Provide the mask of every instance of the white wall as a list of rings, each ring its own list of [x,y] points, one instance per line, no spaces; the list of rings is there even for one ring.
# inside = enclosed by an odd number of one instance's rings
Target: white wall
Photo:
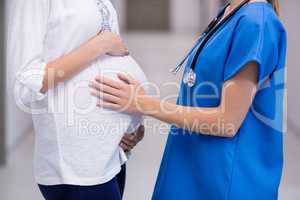
[[[15,103],[12,92],[11,91],[11,80],[13,79],[14,75],[14,70],[9,67],[11,66],[6,66],[6,72],[7,72],[6,76],[8,88],[6,92],[6,136],[5,134],[7,152],[10,153],[11,151],[18,142],[19,141],[27,134],[28,134],[32,126],[32,122],[31,117],[30,115],[24,113],[18,109]],[[6,19],[9,19],[11,9],[12,1],[6,1]],[[8,21],[6,21],[6,26],[8,25]],[[9,59],[13,59],[11,58],[6,58]]]
[[[119,20],[119,24],[121,29],[124,29],[126,21],[126,1],[124,0],[111,0],[111,2],[112,2],[114,6],[117,11]]]
[[[199,32],[203,27],[207,25],[208,21],[216,14],[216,9],[218,4],[218,0],[170,0],[171,7],[170,10],[170,20],[171,31],[181,33],[188,33]],[[126,19],[126,0],[112,0],[112,4],[113,3],[118,13],[120,25],[121,29],[125,27]]]
[[[199,11],[200,11],[200,1],[198,0],[183,0],[185,1],[179,0],[171,0],[171,18],[170,16],[171,22],[171,27],[172,31],[181,32],[196,32],[200,30],[201,23]]]
[[[8,153],[10,153],[22,138],[28,134],[29,134],[32,127],[32,123],[31,116],[20,111],[15,104],[13,99],[11,96],[7,95],[6,102],[7,102],[6,109],[6,138],[6,147],[8,151]]]
[[[218,0],[208,0],[210,1],[204,0],[170,0],[171,2],[171,27],[172,31],[179,33],[183,33],[185,32],[189,33],[194,32],[198,32],[202,30],[216,13],[216,9],[218,4]]]
[[[299,79],[300,75],[300,69],[299,64],[300,66],[299,53],[300,52],[299,41],[300,29],[298,25],[299,15],[300,1],[290,0],[286,0],[286,3],[282,3],[282,13],[283,11],[282,17],[284,21],[288,31],[288,53],[287,58],[288,80],[288,117],[291,123],[295,124],[299,131],[300,126],[298,122],[300,117],[300,97],[299,93],[300,89]]]

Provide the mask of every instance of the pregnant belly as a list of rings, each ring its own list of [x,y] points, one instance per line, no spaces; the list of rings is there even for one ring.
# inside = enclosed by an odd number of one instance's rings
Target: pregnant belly
[[[106,138],[110,138],[109,140],[115,145],[117,144],[125,132],[132,131],[140,124],[140,116],[129,115],[97,107],[97,99],[90,94],[90,90],[88,86],[89,82],[99,75],[102,75],[112,79],[117,79],[117,73],[123,73],[128,74],[142,83],[147,81],[146,76],[139,66],[131,56],[117,57],[105,56],[94,63],[88,68],[79,74],[66,84],[66,89],[63,93],[59,93],[61,97],[58,99],[63,99],[64,102],[67,102],[67,110],[63,114],[57,115],[61,117],[60,122],[66,130],[66,132],[74,134],[77,136],[90,136],[100,138],[104,141],[107,142]],[[111,140],[113,136],[116,139]]]

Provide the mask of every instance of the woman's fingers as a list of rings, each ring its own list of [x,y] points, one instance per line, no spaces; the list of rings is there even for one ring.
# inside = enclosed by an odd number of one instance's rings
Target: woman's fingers
[[[121,52],[109,53],[107,54],[114,57],[115,55],[115,57],[126,56],[130,55],[130,53],[128,49],[126,48],[123,49],[119,51]]]
[[[132,148],[124,143],[123,144],[121,141],[120,146],[125,152],[128,152],[132,150]]]
[[[123,138],[122,137],[122,142],[132,147],[136,146],[137,142],[137,141],[134,135],[131,135],[125,134]]]
[[[125,149],[129,151],[130,151],[142,140],[144,136],[144,132],[145,130],[143,125],[141,125],[135,133],[129,134],[125,134],[122,139],[120,143],[120,145],[125,151]]]
[[[116,34],[112,32],[108,31],[103,31],[103,30],[98,33],[98,37],[101,37],[104,43],[106,43],[108,48],[106,52],[108,55],[117,56],[125,56],[129,54],[129,52],[121,38]]]
[[[138,142],[140,142],[144,137],[145,132],[145,128],[144,125],[141,125],[136,132],[136,135],[135,133]]]
[[[123,139],[121,143],[125,144],[125,145],[131,149],[132,149],[136,146],[135,145],[134,143],[129,143],[128,141],[124,140]]]

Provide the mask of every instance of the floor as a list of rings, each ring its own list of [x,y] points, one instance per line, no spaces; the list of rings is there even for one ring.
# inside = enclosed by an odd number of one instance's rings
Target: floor
[[[135,34],[125,34],[125,40],[134,57],[139,61],[150,80],[158,84],[161,90],[161,97],[171,94],[176,94],[177,88],[164,85],[163,83],[170,81],[178,81],[180,76],[175,77],[167,71],[174,66],[191,45],[194,38],[190,35],[177,35],[161,33],[146,34],[142,33]],[[147,124],[146,136],[142,143],[135,149],[131,158],[128,164],[128,178],[125,197],[124,200],[150,200],[153,189],[166,138],[167,130],[168,126],[152,119],[148,119]],[[32,169],[33,137],[32,133],[11,153],[8,164],[5,168],[0,168],[0,200],[42,200],[33,179]],[[296,200],[300,199],[300,177],[299,170],[300,162],[299,158],[300,150],[300,142],[298,137],[291,130],[286,136],[286,158],[285,173],[280,192],[280,200]]]

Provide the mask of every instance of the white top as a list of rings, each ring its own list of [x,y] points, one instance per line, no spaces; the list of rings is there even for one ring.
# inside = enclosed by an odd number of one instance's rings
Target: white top
[[[102,26],[108,24],[113,32],[118,33],[118,25],[116,12],[109,0],[10,0],[7,25],[8,34],[7,38],[8,44],[8,72],[17,74],[16,81],[13,85],[18,106],[26,112],[31,112],[36,135],[35,139],[35,174],[37,183],[45,185],[70,184],[75,185],[93,185],[105,183],[113,178],[120,170],[120,165],[126,161],[126,157],[119,144],[124,133],[136,129],[142,119],[138,116],[131,116],[102,109],[96,107],[96,99],[90,95],[88,84],[96,75],[101,74],[116,78],[116,72],[122,72],[127,73],[142,82],[146,82],[146,77],[140,68],[130,56],[118,57],[103,56],[73,78],[65,83],[58,86],[44,95],[39,92],[42,86],[44,71],[47,62],[71,51],[98,33]],[[103,22],[103,17],[109,20]]]

